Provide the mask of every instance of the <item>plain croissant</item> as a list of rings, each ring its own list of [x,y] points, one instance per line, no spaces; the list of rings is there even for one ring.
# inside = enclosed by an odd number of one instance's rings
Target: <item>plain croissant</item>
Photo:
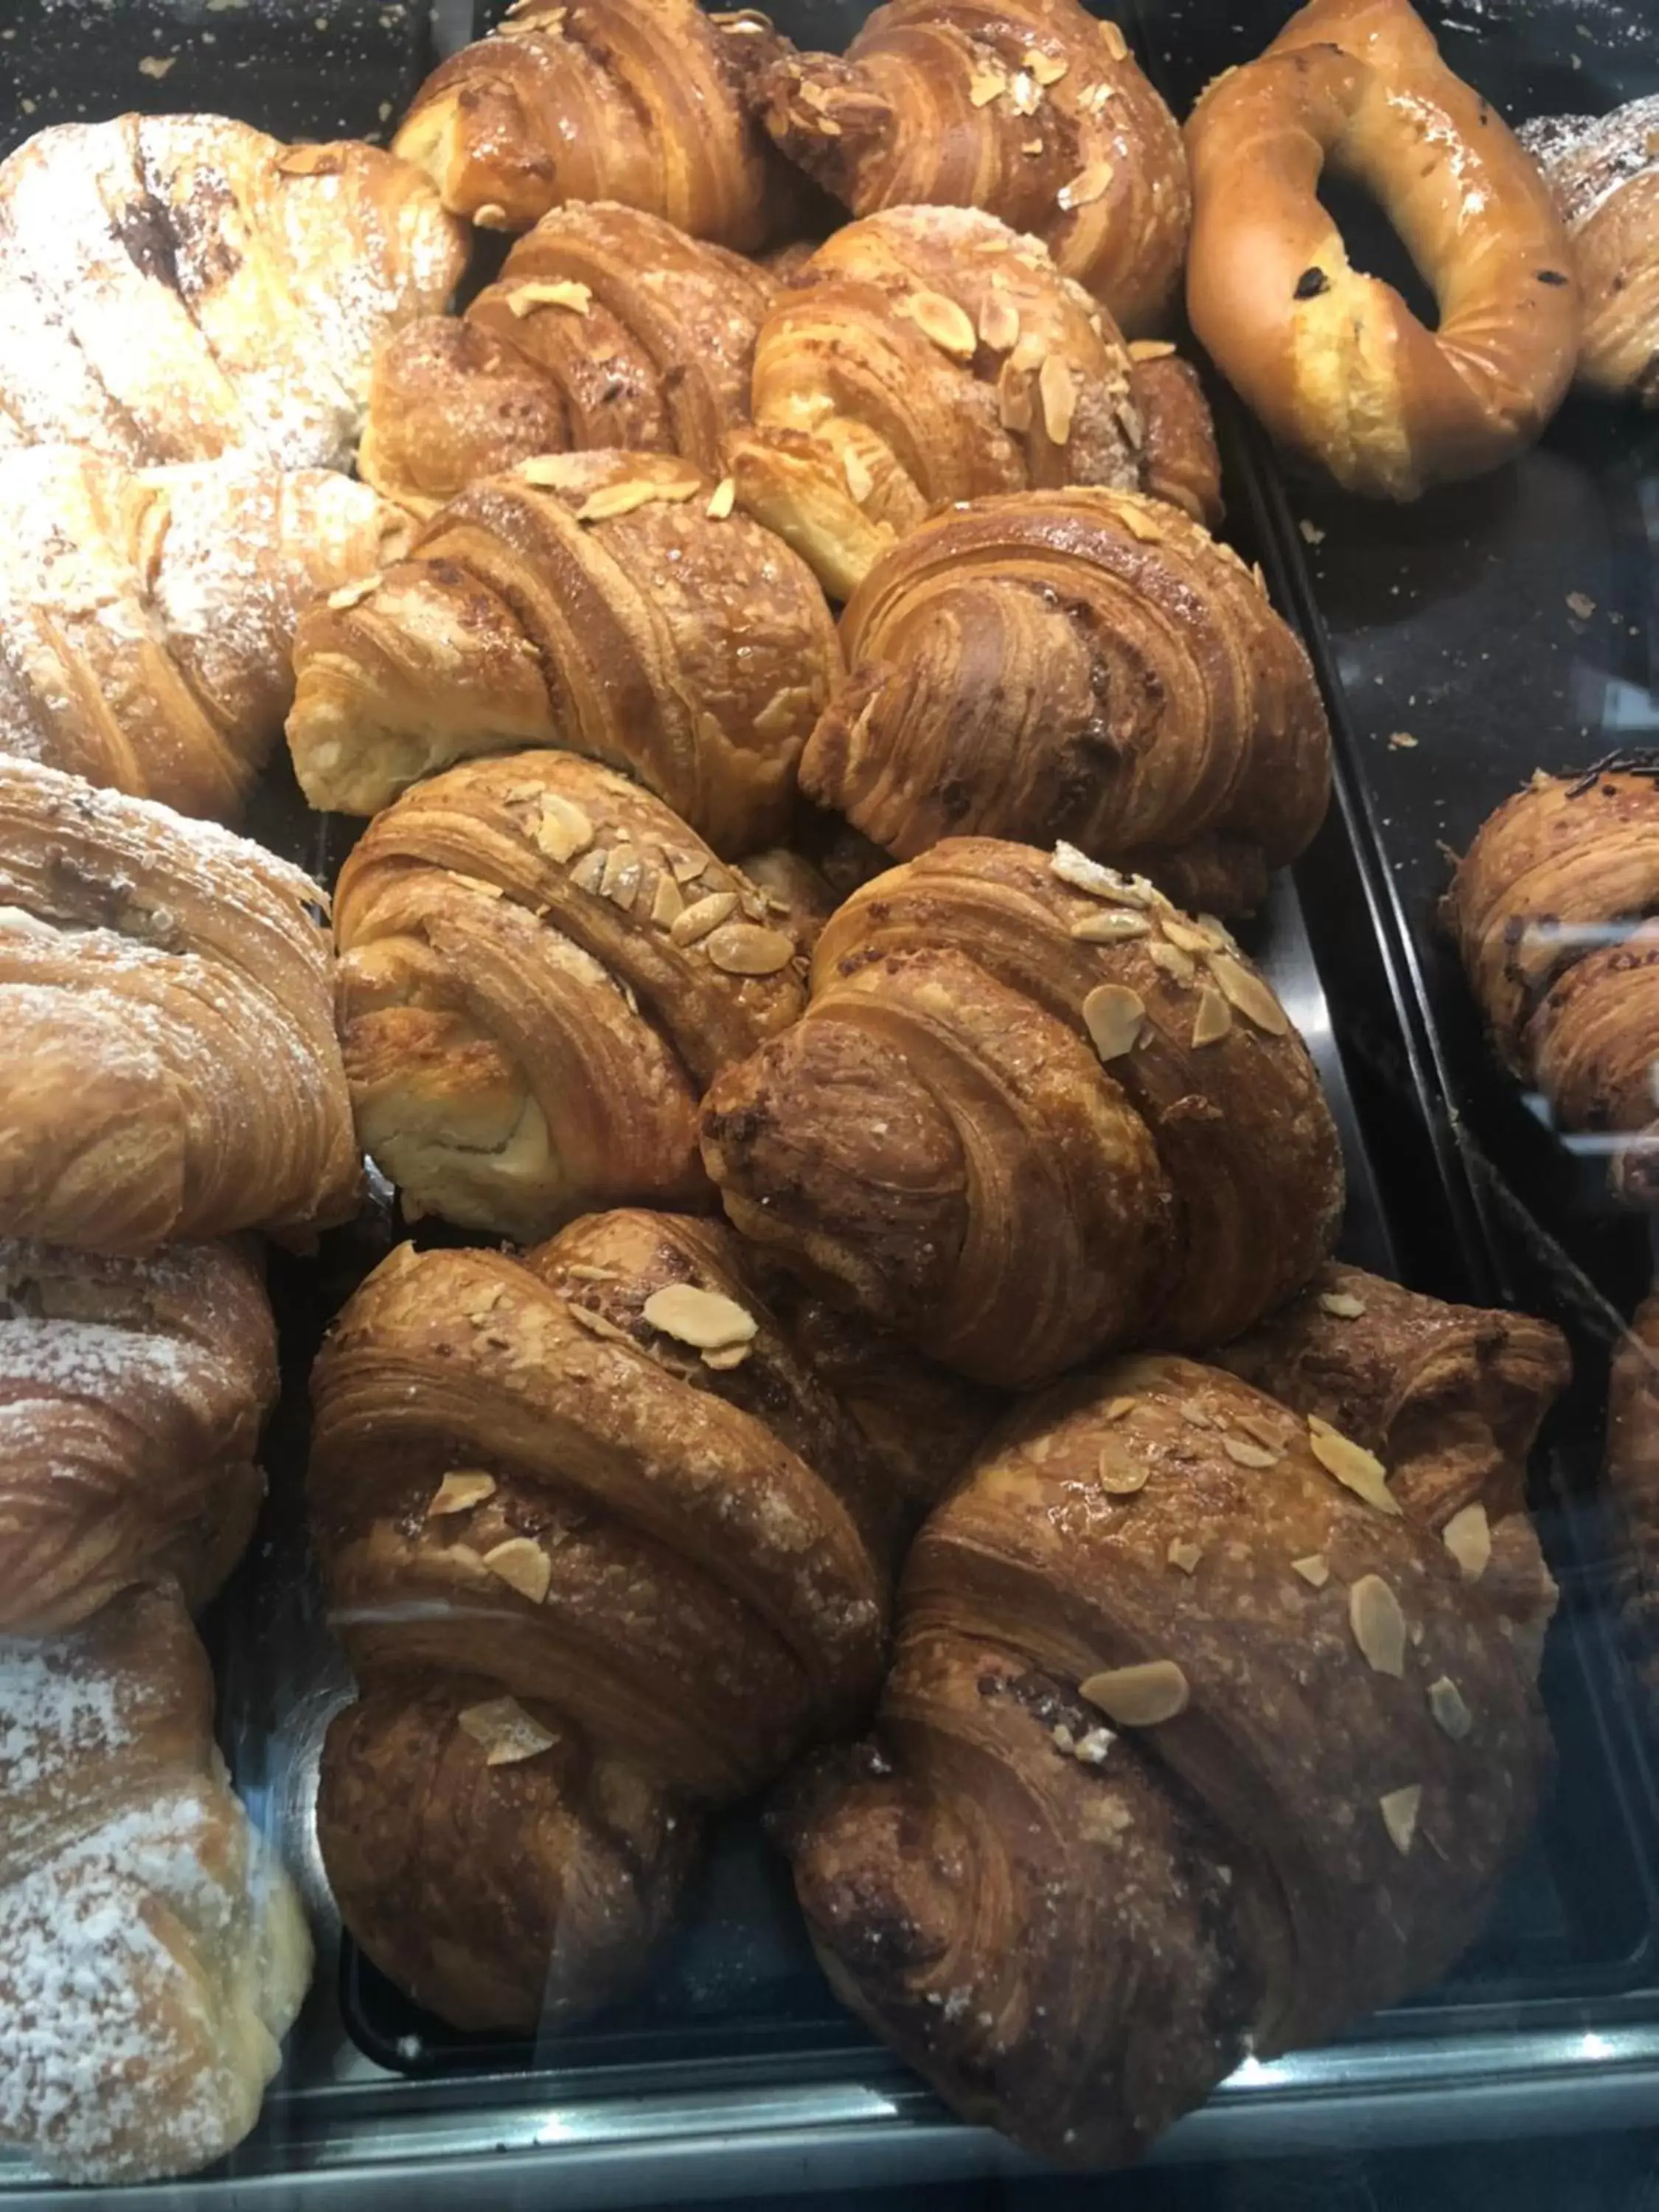
[[[322,891],[298,870],[225,830],[31,763],[0,757],[0,1231],[116,1255],[140,1255],[167,1241],[258,1227],[298,1237],[348,1218],[356,1205],[360,1170],[333,1017],[332,957]]]
[[[0,456],[0,749],[192,814],[233,820],[281,732],[292,695],[291,644],[299,614],[318,592],[327,592],[402,552],[410,532],[406,516],[335,472],[222,461],[136,471],[83,449],[53,445]]]
[[[927,202],[978,207],[1042,240],[1060,270],[1101,299],[1125,330],[1139,335],[1167,313],[1183,260],[1192,206],[1180,133],[1168,109],[1138,67],[1117,25],[1068,0],[893,0],[869,13],[844,56],[793,54],[772,63],[764,78],[766,125],[781,148],[860,217],[896,205]]]
[[[402,321],[442,308],[465,263],[465,234],[416,167],[359,142],[289,146],[225,116],[130,114],[97,124],[62,124],[37,133],[0,165],[0,448],[69,441],[137,467],[239,453],[270,465],[349,467],[360,435],[375,344]]]
[[[896,1500],[862,1435],[796,1353],[747,1275],[740,1246],[720,1225],[639,1212],[589,1216],[521,1259],[491,1252],[398,1249],[348,1303],[313,1370],[313,1512],[334,1617],[362,1692],[331,1726],[323,1758],[318,1833],[345,1923],[378,1964],[422,2002],[463,2027],[527,2028],[583,2014],[636,1982],[678,1911],[707,1811],[774,1778],[801,1744],[857,1726],[879,1675]]]
[[[416,787],[374,821],[343,866],[336,896],[340,1035],[361,1143],[402,1189],[404,1208],[530,1242],[591,1207],[629,1202],[712,1206],[697,1149],[697,1099],[710,1077],[796,1018],[805,1000],[805,939],[783,902],[726,866],[667,807],[620,776],[571,754],[541,752],[465,764]]]
[[[799,753],[842,668],[833,621],[812,575],[779,538],[739,514],[695,467],[671,457],[595,452],[545,457],[475,485],[425,525],[407,561],[316,604],[301,621],[295,644],[296,696],[287,729],[298,779],[313,805],[372,814],[423,775],[472,755],[555,745],[625,768],[728,858],[778,840],[788,827]]]
[[[851,896],[826,925],[814,951],[811,999],[802,1020],[716,1078],[703,1103],[703,1157],[732,1221],[744,1234],[943,1363],[994,1383],[1030,1386],[1107,1347],[1133,1340],[1203,1347],[1235,1335],[1304,1284],[1328,1250],[1343,1201],[1340,1146],[1311,1060],[1277,1000],[1218,924],[1183,917],[1147,882],[1103,868],[1064,845],[1053,854],[986,839],[958,839],[879,877]]]
[[[979,834],[1046,844],[1064,837],[1098,860],[1149,872],[1182,905],[1227,913],[1250,910],[1265,893],[1267,870],[1296,858],[1322,820],[1329,789],[1329,732],[1307,655],[1238,556],[1165,504],[1128,493],[1079,489],[1012,495],[948,511],[913,532],[874,566],[844,612],[840,634],[851,674],[817,725],[801,762],[802,788],[901,859],[918,854],[946,836]]]
[[[1485,1464],[1492,1514],[1512,1513],[1524,1451],[1565,1370],[1556,1333],[1512,1315],[1441,1308],[1345,1270],[1319,1352],[1298,1369],[1303,1388],[1398,1419],[1351,1436],[1218,1369],[1159,1353],[1060,1382],[1005,1424],[926,1524],[909,1554],[897,1603],[896,1654],[871,1741],[812,1761],[781,1801],[776,1821],[814,1942],[838,1992],[966,2118],[998,2125],[1038,2154],[1079,2165],[1127,2159],[1203,2097],[1243,2057],[1323,2039],[1443,1972],[1475,1934],[1529,1825],[1548,1753],[1525,1637],[1506,1638],[1482,1595],[1484,1509],[1474,1497],[1437,1538],[1418,1507],[1452,1489],[1435,1462]],[[1409,1482],[1376,1456],[1397,1442],[1411,1454]],[[1285,1345],[1258,1356],[1264,1370],[1284,1371]],[[1364,1309],[1374,1290],[1386,1318],[1374,1332]]]
[[[776,289],[766,272],[724,248],[690,238],[659,216],[605,202],[562,206],[513,246],[496,282],[480,293],[461,319],[427,318],[399,331],[379,351],[358,468],[369,484],[424,517],[477,479],[543,453],[602,447],[675,453],[716,479],[722,474],[725,434],[748,416],[755,332]]]

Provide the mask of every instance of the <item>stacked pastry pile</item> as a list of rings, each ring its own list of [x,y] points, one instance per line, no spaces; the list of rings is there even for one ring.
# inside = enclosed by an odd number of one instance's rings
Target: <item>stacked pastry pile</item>
[[[1329,1267],[1344,1194],[1339,1141],[1304,1042],[1229,930],[1319,828],[1329,740],[1308,659],[1219,526],[1216,451],[1198,380],[1164,334],[1194,211],[1182,137],[1115,29],[1066,0],[893,0],[840,58],[794,52],[763,17],[671,0],[526,0],[422,88],[394,146],[286,149],[215,118],[47,131],[0,170],[0,276],[46,336],[0,358],[1,501],[18,507],[0,574],[0,1004],[18,1045],[0,1067],[0,1228],[16,1246],[14,1492],[0,1591],[17,1588],[1,1849],[33,2018],[66,1894],[126,1931],[115,1966],[68,1974],[51,2035],[0,2040],[0,2130],[88,2177],[199,2164],[243,2130],[297,1995],[298,1923],[213,1763],[201,1657],[187,1623],[246,1537],[270,1326],[243,1255],[176,1239],[310,1233],[351,1212],[361,1146],[422,1214],[522,1249],[397,1249],[344,1309],[314,1370],[313,1526],[336,1622],[360,1683],[324,1751],[318,1835],[347,1927],[404,1989],[468,2028],[573,2019],[635,1985],[680,1915],[708,1814],[783,1778],[776,1826],[834,1985],[963,2110],[1062,2158],[1122,2156],[1203,2095],[1240,2054],[1320,2037],[1438,1972],[1469,1938],[1528,1822],[1547,1757],[1534,1678],[1553,1594],[1523,1508],[1524,1455],[1564,1369],[1555,1334]],[[1429,427],[1364,398],[1370,343],[1333,379],[1326,308],[1294,315],[1293,377],[1220,313],[1215,183],[1267,80],[1242,70],[1194,118],[1194,320],[1246,393],[1318,392],[1332,465],[1388,490],[1496,458],[1540,422],[1570,367],[1577,293],[1550,287],[1505,393],[1460,415],[1454,329],[1423,373]],[[1279,43],[1325,73],[1320,130],[1363,169],[1375,82],[1409,71],[1456,124],[1467,99],[1400,0],[1316,0]],[[331,949],[321,890],[255,848],[146,800],[231,812],[281,720],[312,804],[372,818],[337,883]],[[1474,185],[1553,267],[1559,224],[1500,125]],[[471,227],[520,234],[494,281],[448,315]],[[1320,269],[1362,340],[1378,301],[1319,240]],[[66,2089],[53,2054],[74,2045],[122,2093]],[[197,1840],[149,1881],[145,1838]]]

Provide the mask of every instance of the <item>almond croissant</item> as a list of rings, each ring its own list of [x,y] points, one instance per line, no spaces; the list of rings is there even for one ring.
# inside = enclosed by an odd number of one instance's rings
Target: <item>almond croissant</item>
[[[860,1434],[794,1352],[747,1276],[739,1245],[722,1226],[640,1212],[589,1216],[527,1255],[399,1247],[349,1301],[316,1363],[310,1495],[332,1611],[363,1694],[333,1723],[323,1754],[319,1838],[345,1923],[373,1958],[418,2000],[462,2027],[529,2028],[581,2015],[636,1982],[678,1911],[706,1812],[766,1783],[804,1743],[858,1725],[879,1676],[894,1500]]]
[[[360,1170],[332,1012],[332,961],[322,892],[298,870],[222,830],[30,763],[0,757],[0,1231],[116,1255],[141,1255],[164,1242],[257,1227],[296,1235],[347,1218],[356,1206]]]
[[[600,447],[676,453],[716,479],[722,474],[725,433],[748,417],[754,337],[776,289],[764,271],[719,246],[691,239],[659,217],[614,204],[567,205],[550,213],[511,249],[498,280],[477,295],[461,319],[427,318],[397,332],[379,352],[358,469],[370,484],[418,514],[428,515],[475,480],[540,454]]]
[[[665,805],[623,779],[574,756],[546,751],[466,764],[415,788],[373,822],[343,866],[336,894],[340,1036],[361,1143],[402,1189],[405,1208],[529,1242],[593,1206],[638,1200],[678,1206],[713,1204],[697,1153],[697,1100],[711,1076],[797,1018],[804,1001],[805,963],[787,915],[711,853]]]
[[[842,641],[851,673],[814,731],[801,763],[802,788],[899,857],[915,856],[948,835],[977,833],[1048,844],[1062,836],[1098,859],[1146,871],[1182,903],[1227,913],[1250,910],[1265,893],[1267,870],[1296,858],[1320,825],[1329,789],[1329,731],[1307,656],[1238,556],[1165,504],[1127,493],[1079,489],[1013,495],[953,509],[923,525],[872,568],[842,617]]]
[[[1659,907],[1659,790],[1651,765],[1634,757],[1574,779],[1539,774],[1486,821],[1460,865],[1442,906],[1442,921],[1455,941],[1499,1056],[1512,1073],[1541,1091],[1560,1129],[1607,1139],[1615,1190],[1635,1204],[1651,1205],[1659,1195],[1659,1137],[1651,1073],[1659,1058],[1659,924],[1649,919]]]
[[[135,467],[240,453],[270,465],[349,467],[361,429],[375,343],[404,320],[441,309],[465,266],[465,234],[416,168],[358,142],[289,146],[225,116],[130,114],[97,124],[64,124],[39,132],[0,165],[0,447],[70,441]]]
[[[1479,1589],[1480,1564],[1419,1521],[1416,1496],[1374,1455],[1375,1431],[1347,1437],[1221,1370],[1159,1353],[1066,1380],[1012,1416],[927,1522],[909,1554],[897,1604],[896,1650],[871,1742],[811,1763],[777,1809],[810,1931],[837,1991],[967,2118],[999,2126],[1037,2154],[1078,2165],[1127,2159],[1204,2097],[1243,2057],[1320,2040],[1443,1972],[1476,1933],[1531,1820],[1549,1750],[1523,1648],[1499,1633]],[[1425,1495],[1442,1494],[1434,1452],[1485,1460],[1498,1509],[1519,1486],[1518,1462],[1561,1376],[1559,1342],[1539,1324],[1438,1309],[1464,1340],[1412,1437]],[[1371,1340],[1363,1316],[1344,1324],[1356,1374],[1346,1386],[1334,1339],[1321,1388],[1380,1409],[1398,1394],[1391,1369],[1413,1366],[1430,1300]],[[1487,1428],[1494,1401],[1467,1323],[1494,1352],[1508,1394],[1499,1429]]]
[[[1135,491],[1150,483],[1146,420],[1136,392],[1141,374],[1112,321],[1077,284],[1060,274],[1041,244],[971,209],[924,207],[891,210],[840,230],[788,279],[756,339],[752,432],[735,432],[729,442],[739,502],[796,545],[834,596],[848,597],[883,550],[942,504],[1033,487],[1085,483]],[[1196,394],[1166,392],[1170,364],[1147,363],[1167,423],[1178,410],[1180,426],[1158,487],[1181,497],[1213,474],[1213,448],[1194,465],[1194,444],[1208,441],[1207,417]]]
[[[1101,867],[1065,845],[1050,856],[1021,845],[961,838],[874,879],[832,916],[814,951],[811,1000],[801,1021],[718,1077],[703,1102],[703,1158],[738,1230],[939,1361],[994,1383],[1028,1387],[1097,1352],[1131,1341],[1206,1346],[1232,1337],[1305,1283],[1330,1249],[1344,1194],[1339,1142],[1311,1060],[1277,1000],[1218,924],[1186,920],[1147,882]]]
[[[367,489],[329,471],[290,471],[223,461],[134,471],[82,448],[56,446],[0,455],[0,749],[197,815],[233,819],[280,733],[292,694],[291,640],[301,611],[309,600],[402,551],[410,535],[407,519]]]
[[[276,1395],[274,1323],[255,1265],[231,1245],[174,1245],[143,1261],[107,1260],[25,1240],[0,1238],[0,1637],[73,1627],[118,1592],[137,1581],[174,1578],[192,1608],[210,1599],[243,1551],[264,1491],[255,1455],[261,1425]]]
[[[1538,118],[1519,128],[1519,141],[1539,163],[1573,246],[1575,264],[1584,289],[1585,322],[1576,371],[1578,384],[1605,398],[1633,397],[1650,410],[1659,405],[1659,94],[1651,92],[1598,118],[1571,114]]]
[[[224,2156],[251,2129],[310,1978],[311,1947],[298,1895],[229,1789],[213,1735],[213,1684],[206,1658],[176,1587],[131,1589],[77,1628],[44,1638],[0,1637],[0,2142],[24,2149],[59,2180],[115,2185],[194,2172]]]
[[[860,217],[902,204],[935,203],[981,208],[1043,240],[1061,271],[1098,296],[1127,331],[1142,333],[1167,313],[1183,260],[1192,207],[1180,131],[1136,64],[1118,27],[1066,0],[892,0],[870,13],[842,58],[817,53],[775,60],[764,76],[766,125],[781,149]]]
[[[752,113],[754,80],[782,46],[767,18],[751,8],[708,15],[692,0],[517,0],[495,33],[446,59],[422,86],[393,142],[393,150],[428,172],[447,206],[487,229],[521,230],[564,203],[612,200],[662,216],[687,233],[747,252],[773,236],[793,207],[789,171],[776,158]]]
[[[314,806],[372,814],[422,775],[470,756],[554,745],[626,768],[720,853],[731,857],[776,840],[788,825],[798,755],[842,668],[833,622],[812,574],[778,538],[740,514],[692,466],[672,457],[603,452],[547,457],[473,486],[424,526],[407,561],[318,603],[301,618],[295,641],[296,697],[287,730],[299,781]]]

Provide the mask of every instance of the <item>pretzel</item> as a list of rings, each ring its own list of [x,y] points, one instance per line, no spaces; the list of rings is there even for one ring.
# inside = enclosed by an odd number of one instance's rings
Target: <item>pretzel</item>
[[[1444,66],[1431,33],[1405,0],[1310,0],[1257,61],[1227,73],[1206,88],[1186,128],[1196,207],[1188,276],[1189,319],[1218,366],[1279,441],[1318,459],[1347,489],[1399,500],[1498,465],[1535,438],[1563,395],[1573,370],[1581,321],[1580,289],[1567,237],[1537,169],[1492,108]],[[1427,330],[1390,284],[1352,268],[1340,232],[1316,195],[1325,167],[1374,195],[1436,296],[1440,327]]]

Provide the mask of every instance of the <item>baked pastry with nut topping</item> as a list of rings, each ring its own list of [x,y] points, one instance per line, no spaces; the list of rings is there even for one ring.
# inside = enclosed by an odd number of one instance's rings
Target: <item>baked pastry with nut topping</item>
[[[1584,298],[1584,323],[1576,370],[1578,383],[1607,398],[1632,396],[1649,408],[1659,407],[1659,93],[1614,108],[1603,117],[1559,116],[1538,118],[1521,127],[1516,136],[1540,167],[1572,246]]]

